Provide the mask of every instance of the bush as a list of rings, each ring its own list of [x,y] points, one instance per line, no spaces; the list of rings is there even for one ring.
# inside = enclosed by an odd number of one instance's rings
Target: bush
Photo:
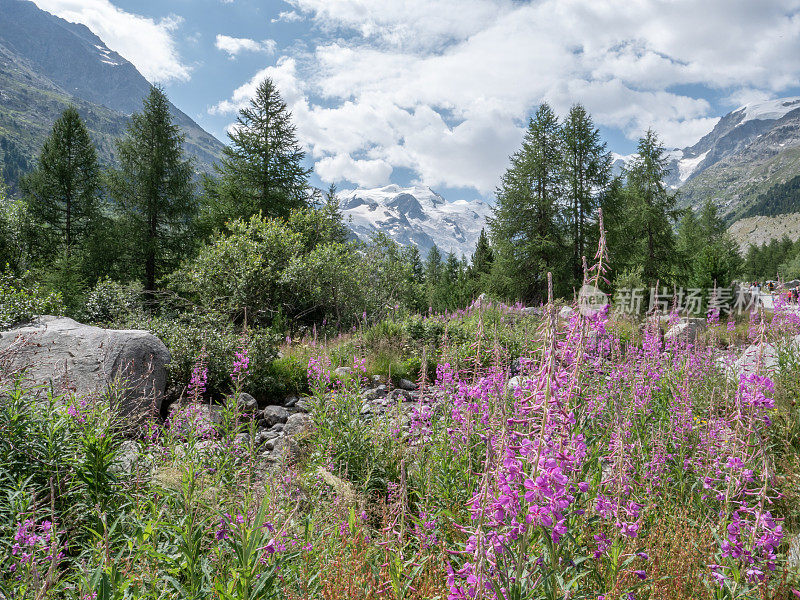
[[[161,315],[131,315],[129,319],[114,324],[118,327],[144,329],[159,337],[171,352],[171,361],[168,366],[168,393],[175,398],[183,394],[191,378],[193,369],[200,359],[205,365],[208,372],[206,397],[217,400],[232,389],[231,374],[236,350],[247,349],[250,360],[249,375],[243,389],[261,401],[268,401],[278,396],[287,386],[285,382],[279,380],[271,363],[276,356],[277,337],[270,329],[252,329],[242,332],[216,315],[209,315],[185,313],[179,316]]]
[[[98,282],[96,286],[87,295],[85,310],[86,317],[90,322],[101,325],[105,325],[127,319],[131,315],[142,311],[141,292],[141,285],[132,284],[124,285],[109,279],[105,279]]]
[[[46,314],[60,315],[64,313],[64,308],[60,293],[45,292],[38,284],[26,285],[23,279],[16,277],[9,272],[0,271],[0,330],[8,329],[18,324],[29,322],[34,316]]]

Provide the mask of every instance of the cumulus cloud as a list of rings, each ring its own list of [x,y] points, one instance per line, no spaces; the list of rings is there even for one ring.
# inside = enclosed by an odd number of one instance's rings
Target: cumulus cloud
[[[277,48],[277,44],[274,40],[268,39],[260,42],[252,39],[231,37],[226,35],[217,34],[215,44],[216,48],[227,53],[231,59],[235,58],[240,52],[261,52],[273,54]]]
[[[157,21],[153,19],[122,10],[107,0],[34,0],[41,9],[72,22],[82,23],[88,27],[105,42],[108,47],[130,60],[145,77],[152,82],[165,82],[173,80],[190,80],[191,68],[182,62],[173,36],[183,21],[179,16],[171,16]]]
[[[277,17],[271,19],[271,23],[285,22],[290,23],[297,22],[303,20],[303,18],[300,14],[295,11],[281,11]]]
[[[541,101],[548,101],[563,115],[575,101],[583,103],[599,125],[618,129],[633,141],[652,126],[670,148],[691,145],[718,122],[717,109],[704,99],[725,90],[733,107],[747,100],[777,96],[800,79],[800,63],[786,58],[800,55],[800,0],[708,0],[701,3],[691,0],[621,2],[617,0],[541,0],[535,3],[510,0],[288,0],[295,12],[316,24],[319,41],[309,51],[280,59],[276,65],[259,73],[212,109],[218,112],[233,111],[248,99],[260,77],[273,76],[294,114],[300,137],[317,164],[317,172],[326,182],[351,177],[379,181],[389,167],[412,169],[424,185],[470,187],[487,194],[495,187],[511,153],[517,150],[527,118]]]
[[[376,187],[388,184],[393,170],[392,166],[384,160],[378,159],[354,159],[348,154],[339,154],[333,157],[326,157],[316,163],[316,172],[323,181],[331,182],[348,181],[362,187]]]

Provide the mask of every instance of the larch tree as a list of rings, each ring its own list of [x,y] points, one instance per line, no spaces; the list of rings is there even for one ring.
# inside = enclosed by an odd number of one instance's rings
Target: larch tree
[[[547,271],[554,272],[554,281],[564,281],[563,273],[558,272],[563,263],[564,247],[560,230],[558,205],[562,197],[562,136],[557,117],[547,104],[542,104],[530,121],[521,149],[511,157],[511,164],[503,176],[496,194],[497,201],[488,223],[501,272],[499,276],[511,287],[506,293],[527,301],[539,301],[547,295]]]
[[[229,133],[230,145],[225,148],[219,171],[219,190],[216,196],[217,221],[248,217],[259,212],[268,217],[285,217],[293,210],[308,205],[308,177],[311,171],[303,166],[304,154],[296,135],[296,128],[292,121],[292,116],[273,81],[267,77],[258,87],[248,106],[241,109],[235,123]]]
[[[578,283],[583,279],[583,258],[588,250],[593,252],[596,238],[596,220],[601,197],[609,185],[611,177],[611,156],[606,149],[606,143],[601,140],[600,133],[593,123],[591,117],[582,105],[576,104],[570,110],[562,126],[563,148],[564,201],[567,206],[572,252],[571,267],[573,280]]]
[[[62,252],[68,259],[74,250],[81,247],[98,213],[100,189],[100,172],[96,150],[86,127],[77,110],[69,106],[55,123],[49,136],[44,143],[35,169],[21,180],[21,184],[26,200],[28,215],[38,231],[37,236],[49,257]]]
[[[158,284],[158,279],[170,268],[176,265],[186,250],[186,235],[196,211],[193,163],[185,157],[183,148],[184,136],[172,118],[168,99],[161,87],[153,86],[143,105],[142,111],[131,116],[126,132],[117,145],[119,167],[110,173],[111,193],[121,210],[135,271],[142,274],[145,289],[152,293]]]

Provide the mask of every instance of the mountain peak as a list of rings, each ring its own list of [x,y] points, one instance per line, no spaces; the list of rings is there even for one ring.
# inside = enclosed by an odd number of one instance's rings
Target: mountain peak
[[[402,187],[394,184],[377,188],[346,190],[338,194],[344,219],[359,238],[366,241],[380,231],[401,245],[416,245],[424,256],[435,245],[444,253],[453,252],[458,256],[471,256],[491,208],[483,202],[462,200],[448,202],[439,194],[427,187],[421,186]]]
[[[789,97],[772,100],[750,103],[742,106],[731,113],[738,116],[741,112],[742,118],[739,125],[752,120],[777,120],[782,118],[790,112],[794,110],[800,109],[800,97]]]

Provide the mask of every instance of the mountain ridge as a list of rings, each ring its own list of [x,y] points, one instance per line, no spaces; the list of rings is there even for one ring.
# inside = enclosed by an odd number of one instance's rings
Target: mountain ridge
[[[423,256],[435,245],[444,253],[454,252],[459,258],[463,255],[469,257],[473,253],[479,235],[491,210],[488,204],[480,201],[457,200],[450,202],[429,188],[421,186],[402,187],[394,183],[383,187],[366,189],[360,188],[340,191],[337,195],[345,222],[360,240],[367,241],[380,231],[401,245],[416,245]]]
[[[104,163],[114,163],[114,139],[122,133],[131,113],[139,110],[151,84],[140,74],[134,65],[112,50],[86,26],[67,21],[42,10],[28,0],[0,0],[0,138],[9,139],[31,162],[36,156],[54,121],[68,105],[76,105],[98,146],[98,154]],[[208,172],[219,158],[224,145],[171,103],[171,114],[186,136],[186,152],[196,159],[196,170]]]

